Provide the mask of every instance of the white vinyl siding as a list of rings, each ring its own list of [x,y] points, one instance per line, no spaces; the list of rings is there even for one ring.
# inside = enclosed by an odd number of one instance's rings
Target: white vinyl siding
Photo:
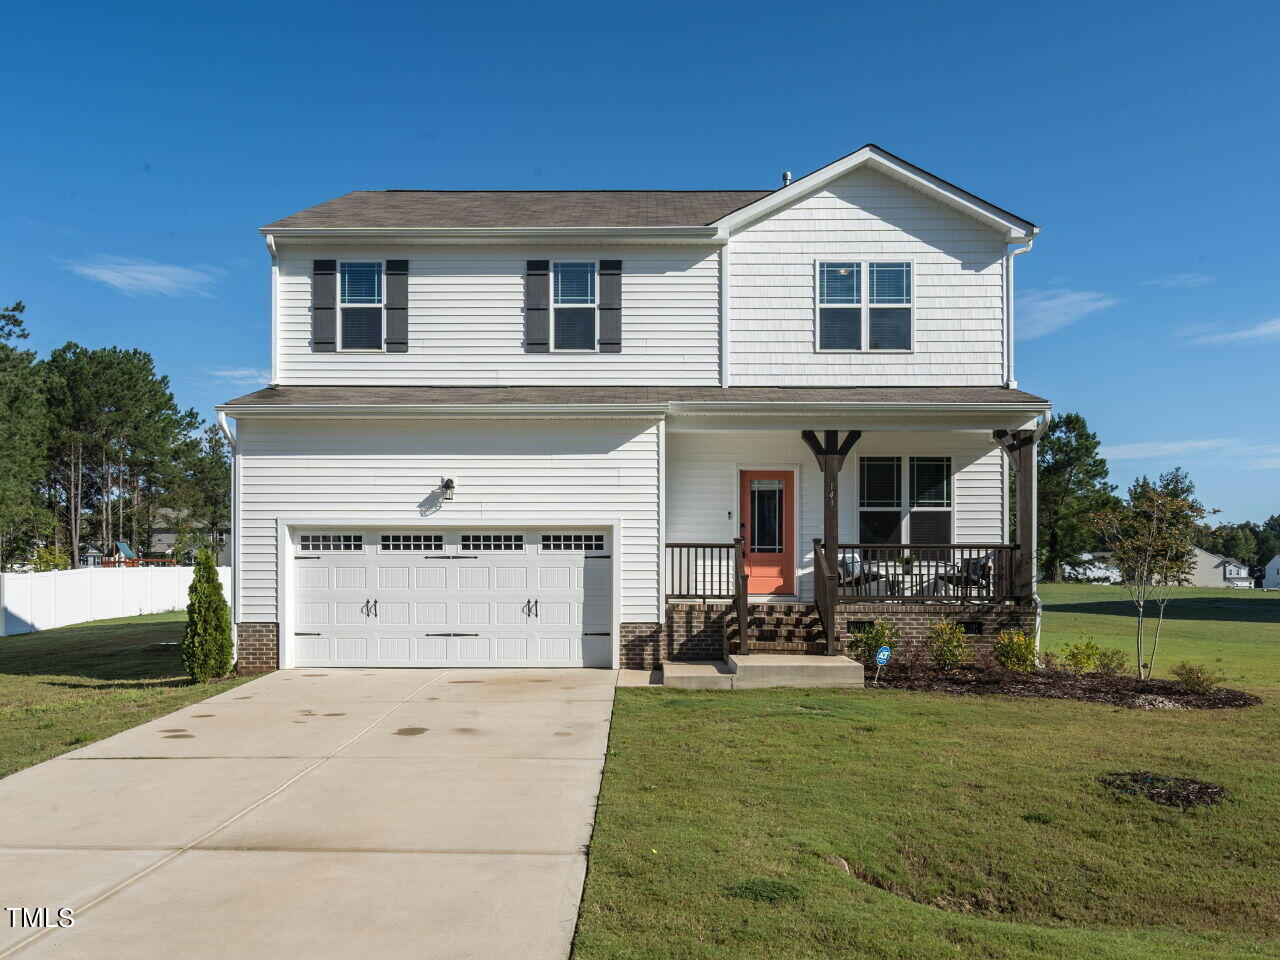
[[[823,535],[821,473],[797,431],[728,430],[683,432],[669,427],[667,434],[666,477],[666,540],[670,542],[728,542],[738,533],[738,469],[799,468],[798,499],[799,553],[797,591],[803,598],[812,596],[812,540]],[[865,431],[851,453],[840,475],[840,540],[846,543],[855,542],[857,457],[862,456],[899,456],[906,472],[909,456],[951,457],[952,470],[953,531],[956,543],[1005,543],[1006,479],[1002,454],[990,438],[977,433],[914,431]]]
[[[715,248],[649,246],[625,248],[588,245],[567,249],[515,245],[505,248],[465,246],[406,249],[330,250],[287,246],[279,252],[277,285],[278,382],[284,385],[550,384],[715,385],[719,383],[719,274]],[[314,353],[310,350],[312,257],[323,256],[362,261],[408,258],[408,352],[386,354]],[[527,259],[572,261],[615,259],[622,260],[622,353],[555,352],[549,355],[524,353],[524,272]]]
[[[860,169],[733,236],[730,242],[731,280],[730,383],[735,386],[835,384],[921,386],[946,385],[999,385],[1003,375],[1003,240],[1000,234],[971,218],[882,175]],[[816,283],[814,274],[816,261],[910,262],[914,289],[911,352],[828,352],[815,350]]]
[[[277,622],[277,518],[329,518],[332,525],[392,529],[420,524],[425,500],[443,475],[456,480],[456,499],[440,505],[432,520],[472,533],[495,532],[485,517],[518,516],[534,526],[577,525],[612,517],[620,522],[621,615],[624,622],[658,622],[659,565],[658,426],[638,420],[531,420],[506,422],[423,420],[242,420],[237,421],[240,462],[240,533],[241,621]]]

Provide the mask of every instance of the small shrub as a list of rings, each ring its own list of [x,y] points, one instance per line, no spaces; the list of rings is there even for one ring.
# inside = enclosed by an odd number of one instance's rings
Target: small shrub
[[[1065,671],[1061,658],[1056,653],[1050,652],[1044,652],[1041,657],[1041,661],[1044,671],[1051,673],[1057,673]]]
[[[182,664],[195,682],[211,682],[227,675],[232,667],[232,646],[230,614],[218,577],[213,554],[205,548],[198,555],[189,592],[186,631],[181,646]]]
[[[1001,631],[993,649],[993,655],[996,662],[1006,670],[1025,673],[1034,670],[1036,665],[1036,646],[1034,637],[1020,630]]]
[[[937,668],[944,670],[950,670],[960,667],[972,659],[968,637],[963,628],[955,621],[944,618],[931,626],[923,642]]]
[[[1183,661],[1171,668],[1171,672],[1184,686],[1191,693],[1201,695],[1208,695],[1221,683],[1224,677],[1205,665]]]
[[[1064,659],[1067,669],[1077,676],[1095,671],[1101,650],[1093,640],[1085,634],[1081,634],[1080,640],[1074,643],[1068,644],[1064,649]]]
[[[1117,676],[1126,672],[1130,669],[1126,658],[1121,650],[1114,648],[1103,648],[1098,654],[1094,668],[1097,673],[1109,676]]]
[[[900,631],[884,619],[878,619],[869,625],[854,633],[848,643],[848,650],[854,659],[865,665],[875,664],[876,652],[882,646],[887,645],[893,650],[896,642],[901,636]]]

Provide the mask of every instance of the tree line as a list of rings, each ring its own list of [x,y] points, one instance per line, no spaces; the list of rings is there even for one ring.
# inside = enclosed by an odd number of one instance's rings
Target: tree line
[[[21,568],[54,569],[78,565],[91,546],[109,555],[117,541],[125,541],[138,553],[151,552],[153,532],[159,525],[176,531],[175,553],[189,553],[230,525],[230,464],[229,448],[218,427],[204,423],[194,410],[178,408],[167,376],[157,373],[153,359],[146,351],[119,347],[89,348],[70,341],[43,358],[19,345],[28,335],[22,301],[0,310],[0,531],[0,571]]]
[[[1193,482],[1185,470],[1175,468],[1153,481],[1144,476],[1134,481],[1123,500],[1117,493],[1117,486],[1110,482],[1107,461],[1099,454],[1100,442],[1079,413],[1067,413],[1053,419],[1039,443],[1038,510],[1038,565],[1046,581],[1066,580],[1069,569],[1082,563],[1084,554],[1108,550],[1112,547],[1097,521],[1097,517],[1115,513],[1125,503],[1144,499],[1154,487],[1166,495],[1199,507]],[[1190,526],[1194,544],[1215,554],[1232,557],[1252,566],[1262,566],[1280,552],[1280,514],[1273,515],[1262,523],[1214,524],[1206,522],[1212,511],[1203,511]]]

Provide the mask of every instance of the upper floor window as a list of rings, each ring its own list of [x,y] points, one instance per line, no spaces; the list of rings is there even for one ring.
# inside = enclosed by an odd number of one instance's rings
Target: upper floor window
[[[817,347],[825,351],[848,351],[869,350],[904,351],[912,348],[912,264],[908,262],[823,262],[818,263],[818,294]]]
[[[343,350],[382,351],[384,342],[384,317],[383,264],[379,262],[342,262],[339,266],[339,347]]]
[[[552,348],[557,351],[593,351],[597,349],[597,264],[593,262],[554,262],[552,266],[553,339]]]

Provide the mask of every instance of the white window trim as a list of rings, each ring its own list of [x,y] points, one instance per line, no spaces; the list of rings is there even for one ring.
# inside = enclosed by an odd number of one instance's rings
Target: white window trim
[[[928,548],[928,544],[911,544],[910,520],[913,511],[946,513],[950,515],[949,531],[947,543],[955,543],[956,505],[955,458],[949,455],[919,454],[904,455],[892,454],[872,454],[865,457],[859,456],[855,476],[855,542],[861,542],[861,515],[864,511],[871,513],[898,513],[901,545]],[[932,459],[946,459],[949,463],[949,480],[950,506],[912,506],[910,494],[911,459],[920,457]],[[899,507],[863,507],[861,503],[862,463],[863,459],[896,459],[899,463]]]
[[[583,354],[599,352],[599,260],[562,259],[551,261],[549,274],[550,282],[550,352]],[[593,289],[593,302],[589,304],[581,303],[573,303],[557,304],[555,297],[555,269],[557,264],[585,264],[591,264],[594,272]],[[593,325],[592,346],[588,348],[561,348],[557,346],[556,310],[558,306],[568,309],[592,309]]]
[[[338,261],[337,268],[337,348],[339,352],[358,354],[380,354],[386,352],[386,261],[374,259],[347,259]],[[381,272],[380,287],[381,297],[379,303],[358,303],[344,304],[342,297],[342,265],[356,263],[378,263]],[[380,348],[346,348],[343,343],[344,332],[343,315],[344,306],[355,308],[377,308],[380,312]]]
[[[870,354],[879,355],[910,354],[915,352],[915,335],[917,318],[916,293],[917,264],[914,257],[887,255],[879,256],[863,256],[847,259],[832,255],[816,258],[813,263],[812,291],[813,297],[813,348],[815,352],[825,354]],[[909,304],[870,304],[869,267],[871,262],[880,263],[910,263],[910,277]],[[909,343],[907,348],[874,349],[869,346],[870,332],[870,309],[874,307],[905,307],[911,311],[909,327]],[[825,348],[821,346],[820,311],[824,306],[857,310],[860,320],[860,348],[854,349]],[[857,263],[860,271],[860,301],[855,304],[823,304],[821,300],[821,268],[825,263]]]

